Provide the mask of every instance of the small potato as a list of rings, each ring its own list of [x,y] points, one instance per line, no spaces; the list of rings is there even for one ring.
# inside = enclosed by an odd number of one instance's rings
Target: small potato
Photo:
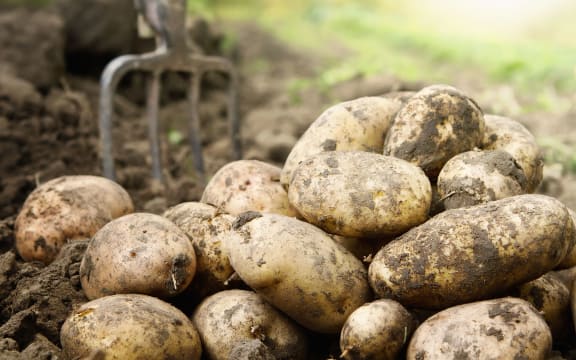
[[[195,274],[196,262],[194,249],[186,234],[170,221],[158,215],[143,213],[134,213],[111,221],[98,231],[88,244],[80,266],[80,278],[83,290],[89,299],[120,293],[137,293],[163,297],[173,296],[183,291],[191,282]]]
[[[398,112],[387,134],[383,149],[384,155],[394,156],[408,161],[422,168],[428,177],[435,179],[444,165],[450,158],[460,153],[471,150],[480,145],[484,135],[484,122],[483,113],[479,106],[470,98],[460,91],[447,85],[433,85],[424,88],[410,98]]]
[[[206,186],[200,201],[217,207],[220,211],[234,215],[247,211],[271,212],[291,216],[297,216],[297,212],[289,203],[286,191],[279,181],[281,168],[256,160],[238,160],[227,164],[218,170]]]
[[[510,290],[514,286],[533,280],[556,267],[573,245],[575,231],[573,223],[564,204],[553,198],[542,195],[527,194],[507,198],[480,205],[444,211],[420,226],[416,227],[384,246],[376,255],[369,268],[369,280],[378,297],[395,299],[405,306],[429,309],[441,309],[455,305],[496,296]]]
[[[260,359],[260,357],[250,357],[250,355],[256,355],[260,352],[268,353],[275,359],[306,359],[308,344],[306,334],[300,327],[269,304],[260,296],[252,291],[244,290],[225,290],[209,296],[197,307],[191,319],[197,328],[204,347],[205,352],[211,360],[236,358],[240,359],[239,354],[243,352],[245,360],[251,358]]]
[[[333,241],[328,234],[312,225],[291,217],[274,214],[264,214],[249,212],[240,215],[233,225],[233,229],[224,240],[233,268],[244,282],[274,306],[308,329],[322,333],[338,333],[349,314],[372,297],[362,262],[344,248]]]
[[[288,191],[289,200],[302,216],[309,222],[330,233],[351,237],[377,237],[397,235],[427,220],[431,202],[431,187],[430,182],[421,169],[401,159],[372,153],[357,151],[330,151],[315,155],[305,160],[295,169]]]
[[[544,320],[537,311],[527,302],[521,299],[508,297],[466,304],[449,308],[434,315],[422,323],[416,330],[409,344],[406,360],[435,359],[473,359],[477,360],[506,359],[519,359],[542,360],[547,359],[552,347],[552,337],[549,329]]]
[[[316,154],[328,151],[363,151],[380,153],[383,145],[385,135],[393,121],[393,117],[401,106],[401,101],[379,97],[362,97],[357,99],[336,104],[323,112],[309,127],[294,146],[287,158],[283,167],[280,180],[283,185],[289,185],[293,172],[299,163]]]
[[[558,268],[560,269],[564,269],[571,268],[576,266],[576,245],[568,252],[568,253],[564,259],[559,265]],[[568,209],[570,216],[572,220],[576,227],[576,212],[571,209]],[[575,244],[576,244],[576,240],[575,239]]]
[[[502,150],[486,151],[473,150],[456,155],[445,164],[440,173],[437,180],[439,195],[443,201],[445,209],[450,209],[480,204],[525,193],[527,181],[524,173],[510,154]]]
[[[405,346],[416,327],[417,323],[414,317],[399,303],[393,300],[385,299],[380,299],[362,306],[355,310],[347,319],[342,329],[340,339],[341,359],[364,359],[383,360],[388,359],[392,360],[397,359],[400,352]]]
[[[74,311],[66,320],[61,328],[60,339],[66,359],[79,359],[88,358],[92,355],[99,354],[102,359],[110,360],[153,359],[175,359],[196,360],[201,358],[202,350],[199,336],[195,327],[185,314],[171,305],[154,297],[138,294],[120,294],[100,298],[86,303]]]
[[[482,143],[482,148],[486,150],[503,150],[509,152],[523,170],[526,176],[527,180],[526,192],[530,193],[534,192],[542,180],[543,174],[543,154],[534,137],[522,124],[512,119],[505,117],[493,115],[485,115],[485,131]]]
[[[89,238],[108,222],[123,215],[133,212],[134,207],[130,196],[120,185],[103,177],[83,175],[60,177],[49,181],[36,188],[27,198],[15,222],[15,237],[17,251],[25,261],[39,260],[47,264],[53,261],[64,244],[69,241]]]

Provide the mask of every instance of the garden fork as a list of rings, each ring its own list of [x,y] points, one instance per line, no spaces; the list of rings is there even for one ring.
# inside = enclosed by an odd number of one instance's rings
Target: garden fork
[[[156,51],[137,55],[125,55],[112,60],[104,70],[101,79],[101,92],[99,106],[99,127],[101,142],[101,154],[103,165],[103,175],[115,181],[112,132],[113,97],[121,77],[131,70],[140,70],[152,72],[148,90],[146,107],[152,164],[152,174],[155,179],[162,180],[162,170],[160,150],[158,117],[160,86],[160,77],[163,71],[187,72],[191,74],[191,82],[188,94],[191,109],[188,125],[189,137],[196,173],[204,181],[204,163],[200,135],[200,125],[198,107],[199,103],[202,77],[206,72],[214,71],[228,74],[229,82],[228,119],[234,159],[241,159],[241,147],[237,98],[238,77],[235,69],[231,62],[221,57],[203,55],[195,44],[188,38],[186,30],[186,0],[135,0],[135,6],[156,36]]]

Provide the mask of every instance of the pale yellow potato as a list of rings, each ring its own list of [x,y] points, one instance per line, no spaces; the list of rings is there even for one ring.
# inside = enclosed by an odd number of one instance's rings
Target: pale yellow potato
[[[120,185],[103,177],[84,175],[65,176],[50,180],[36,188],[27,198],[15,221],[15,236],[16,248],[20,256],[26,261],[38,260],[47,264],[53,261],[64,244],[69,241],[89,238],[104,225],[113,219],[132,212],[134,208],[130,196]]]
[[[576,266],[571,267],[566,269],[556,270],[554,272],[558,279],[569,289],[570,293],[574,291],[573,287],[576,280]]]
[[[459,154],[448,160],[440,172],[437,181],[439,195],[442,200],[445,209],[450,209],[480,204],[512,196],[524,194],[527,183],[526,176],[510,154],[501,150],[487,151],[473,150]]]
[[[295,169],[288,191],[288,197],[291,203],[306,220],[330,233],[351,237],[382,237],[399,234],[427,220],[431,202],[431,187],[430,182],[422,170],[416,166],[398,158],[360,151],[330,151],[317,154],[304,161]]]
[[[202,352],[202,348],[199,336],[194,325],[186,315],[171,305],[154,297],[138,294],[120,294],[100,298],[86,303],[73,311],[66,320],[61,328],[60,339],[65,359],[77,359],[88,358],[96,354],[107,360],[128,360],[147,359],[200,360]]]
[[[559,265],[558,268],[560,269],[564,269],[571,268],[576,266],[576,245],[575,245],[568,253],[564,259]],[[568,210],[573,222],[575,222],[574,223],[576,227],[576,212],[569,208]],[[576,240],[575,239],[575,244],[576,244]]]
[[[543,174],[543,154],[534,137],[522,124],[512,119],[501,116],[487,114],[484,117],[486,126],[482,143],[482,148],[488,150],[503,150],[510,153],[525,173],[527,180],[526,192],[530,193],[534,192],[542,180]]]
[[[354,359],[391,360],[397,359],[399,354],[408,342],[417,325],[417,321],[412,314],[396,301],[388,299],[380,299],[363,305],[350,314],[342,329],[339,342],[341,352],[340,359]]]
[[[252,291],[235,289],[221,291],[206,298],[195,310],[192,316],[192,320],[198,330],[206,355],[213,360],[238,358],[241,351],[244,355],[244,359],[254,358],[259,360],[258,352],[250,354],[250,349],[268,353],[276,359],[306,359],[308,347],[307,336],[303,329],[268,303],[259,295]],[[254,340],[259,346],[250,346]]]
[[[575,229],[566,206],[556,199],[544,195],[524,194],[470,207],[444,211],[421,225],[412,229],[386,245],[377,253],[369,268],[369,277],[371,285],[378,297],[395,299],[405,306],[429,309],[440,309],[467,302],[489,298],[505,292],[515,286],[535,279],[556,267],[573,245]]]
[[[372,298],[365,268],[361,261],[343,247],[337,244],[322,230],[312,225],[294,218],[276,214],[248,212],[239,216],[224,242],[234,269],[244,282],[274,306],[305,327],[313,331],[323,333],[338,333],[349,314],[363,304]]]
[[[422,168],[430,178],[436,178],[444,165],[449,159],[460,153],[471,150],[481,145],[484,134],[484,122],[483,113],[479,106],[469,97],[459,90],[447,85],[433,85],[424,88],[407,100],[395,117],[394,121],[387,134],[383,149],[384,155],[394,156],[410,162]]]
[[[362,97],[357,99],[336,104],[325,110],[309,127],[294,146],[287,158],[283,167],[280,180],[283,185],[288,186],[293,172],[299,163],[316,154],[328,151],[363,151],[380,153],[384,142],[384,137],[391,125],[395,114],[403,103],[397,100],[380,97]]]
[[[228,163],[217,171],[206,186],[200,201],[217,207],[219,211],[235,215],[248,211],[271,212],[291,216],[298,216],[297,212],[289,203],[286,191],[279,181],[281,168],[258,160],[239,160]]]
[[[521,299],[509,297],[482,301],[455,306],[442,311],[430,317],[417,328],[409,344],[406,360],[459,359],[489,360],[496,359],[517,359],[546,360],[550,354],[552,343],[552,336],[546,323],[539,313],[527,302]]]
[[[85,295],[90,299],[121,293],[138,293],[161,297],[172,297],[184,291],[191,282],[195,274],[196,262],[194,249],[186,234],[169,220],[159,215],[144,213],[134,213],[115,219],[100,229],[89,242],[80,265],[80,279]]]

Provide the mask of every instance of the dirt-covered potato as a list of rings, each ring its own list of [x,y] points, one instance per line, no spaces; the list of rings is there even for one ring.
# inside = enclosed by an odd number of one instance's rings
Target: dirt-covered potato
[[[525,194],[470,207],[444,211],[421,225],[412,229],[386,245],[377,253],[369,268],[369,279],[374,290],[379,297],[396,299],[405,306],[432,309],[440,309],[455,305],[496,296],[509,290],[514,286],[533,280],[556,267],[573,245],[575,233],[574,225],[564,204],[554,198],[543,195]]]
[[[366,304],[355,310],[347,319],[342,329],[340,337],[340,348],[342,352],[339,358],[352,360],[359,359],[388,359],[392,360],[397,359],[400,352],[407,343],[416,327],[417,323],[412,314],[396,301],[388,299],[381,299]]]
[[[371,294],[365,269],[361,261],[343,247],[337,244],[322,230],[312,225],[294,218],[275,214],[264,214],[250,212],[240,215],[233,225],[233,229],[224,240],[233,268],[244,282],[273,305],[306,328],[321,333],[338,333],[349,314],[371,298]]]
[[[547,359],[552,347],[552,336],[546,323],[539,313],[527,302],[521,299],[508,297],[477,302],[456,306],[442,311],[425,320],[416,330],[409,344],[406,358],[410,360],[433,359],[519,359],[542,360]]]
[[[557,266],[561,269],[564,269],[571,268],[576,266],[576,243],[575,245],[568,253],[562,262]],[[574,223],[576,227],[576,212],[569,208],[568,210],[573,222],[575,222]]]
[[[431,201],[431,187],[430,182],[422,170],[404,160],[378,154],[359,151],[330,151],[317,154],[303,161],[294,171],[288,191],[288,198],[304,219],[330,233],[353,237],[379,237],[399,234],[425,221],[428,217]]]
[[[481,145],[484,134],[484,123],[483,112],[474,101],[459,90],[447,85],[433,85],[424,88],[410,98],[398,112],[387,134],[384,145],[384,154],[397,157],[408,161],[422,168],[430,178],[436,178],[444,164],[451,158],[460,153],[471,150]]]
[[[356,99],[336,104],[325,110],[309,127],[294,146],[288,156],[282,169],[281,182],[284,186],[289,184],[294,170],[299,163],[316,154],[327,151],[363,151],[381,153],[385,135],[393,121],[393,117],[401,106],[401,101],[379,97],[363,97]]]
[[[487,151],[473,150],[459,154],[448,160],[440,172],[437,181],[438,190],[445,209],[450,209],[480,204],[512,196],[524,194],[527,183],[525,174],[510,154],[501,150]]]
[[[573,288],[576,281],[576,266],[567,269],[555,270],[554,273],[559,280],[569,289],[570,293],[572,293],[574,289]]]
[[[217,207],[220,211],[235,215],[248,211],[268,212],[282,214],[288,216],[297,216],[297,212],[289,203],[286,191],[279,181],[281,169],[273,165],[257,160],[239,160],[228,163],[217,171],[206,186],[200,201]]]
[[[198,330],[206,354],[211,360],[237,358],[240,351],[245,355],[244,359],[260,358],[254,356],[259,353],[250,354],[247,350],[260,351],[262,347],[276,359],[306,359],[308,345],[306,335],[303,329],[269,304],[259,295],[252,291],[244,290],[225,290],[212,295],[203,300],[193,313],[192,320]],[[255,346],[254,341],[258,341],[260,346]]]
[[[138,294],[120,294],[104,297],[85,303],[68,316],[61,329],[60,338],[64,354],[66,359],[86,359],[91,358],[111,360],[148,359],[174,359],[197,360],[201,359],[202,349],[200,339],[194,324],[179,310],[166,302],[150,296]]]
[[[89,299],[120,293],[137,293],[163,297],[173,296],[183,291],[191,282],[195,274],[196,262],[194,249],[186,234],[169,220],[159,215],[144,213],[134,213],[113,220],[100,229],[89,242],[80,266],[80,278],[83,290]]]
[[[484,137],[482,143],[482,148],[488,150],[503,150],[509,152],[523,170],[527,180],[526,192],[530,193],[534,192],[542,180],[543,174],[543,154],[534,137],[522,124],[512,119],[501,116],[487,114],[484,116],[485,122],[485,128]]]
[[[89,238],[108,222],[117,217],[133,212],[133,204],[129,195],[120,185],[103,177],[83,175],[60,177],[49,181],[36,188],[27,198],[15,222],[15,237],[17,251],[25,261],[39,260],[47,264],[53,261],[65,243],[72,240]]]

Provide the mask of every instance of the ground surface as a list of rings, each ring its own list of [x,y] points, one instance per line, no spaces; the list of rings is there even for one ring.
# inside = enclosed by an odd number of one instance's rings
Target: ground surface
[[[20,10],[0,12],[0,198],[0,359],[53,359],[60,354],[58,334],[60,326],[73,307],[85,301],[78,281],[78,267],[85,244],[81,242],[69,245],[59,259],[49,266],[21,261],[13,248],[13,222],[25,198],[37,185],[55,177],[68,174],[100,174],[97,125],[98,77],[104,63],[123,45],[103,46],[102,52],[92,53],[66,47],[66,21],[57,13],[32,14]],[[238,63],[242,73],[240,96],[244,158],[263,160],[280,166],[296,140],[324,108],[338,100],[345,100],[367,95],[379,95],[390,91],[417,89],[426,83],[408,84],[389,77],[358,78],[336,86],[327,92],[308,88],[296,93],[287,90],[293,77],[312,76],[322,65],[322,59],[290,49],[253,25],[231,25],[226,31],[234,31],[239,42],[228,54]],[[157,184],[150,179],[150,162],[143,117],[144,81],[142,74],[135,74],[122,83],[115,105],[114,133],[119,182],[130,192],[139,211],[161,212],[169,206],[185,201],[198,200],[202,192],[202,181],[194,176],[185,138],[186,106],[185,100],[186,79],[180,75],[167,75],[162,95],[163,107],[161,115],[165,130],[172,134],[164,143],[165,186]],[[225,105],[225,78],[211,75],[204,83],[201,108],[202,132],[208,175],[230,160],[231,151],[226,134]],[[533,114],[519,118],[537,135],[574,138],[576,120],[573,112]],[[453,85],[464,89],[477,99],[487,112],[497,112],[507,89],[490,89],[467,74],[455,77]],[[575,178],[551,171],[541,191],[558,197],[576,209],[576,183]],[[219,32],[200,22],[193,34],[208,52],[215,52],[221,37]],[[24,18],[28,19],[25,32],[14,32],[14,27]],[[124,47],[142,49],[151,46],[145,42]]]

